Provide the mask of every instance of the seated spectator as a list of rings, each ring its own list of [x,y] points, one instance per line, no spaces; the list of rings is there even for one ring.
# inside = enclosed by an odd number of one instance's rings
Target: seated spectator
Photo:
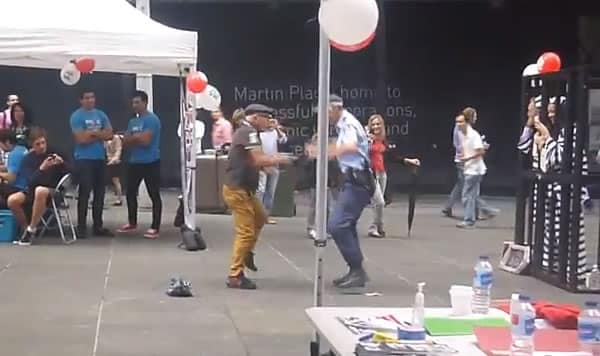
[[[11,108],[11,116],[12,120],[10,126],[10,130],[14,132],[20,145],[27,146],[29,142],[28,137],[30,129],[31,121],[31,115],[29,111],[26,106],[21,103],[14,103]]]
[[[7,198],[12,194],[25,189],[26,185],[26,178],[20,168],[23,159],[27,153],[27,148],[24,146],[17,143],[16,135],[8,129],[0,129],[0,149],[8,154],[6,165],[6,170],[0,173],[0,208],[6,208]]]
[[[66,156],[60,154],[56,151],[48,148],[46,134],[45,130],[41,128],[32,128],[29,136],[32,149],[22,160],[21,170],[26,178],[26,188],[9,196],[8,201],[8,205],[18,222],[24,231],[18,243],[20,245],[31,245],[34,236],[43,214],[47,208],[53,189],[64,175],[70,171],[70,165]],[[28,223],[25,208],[31,205],[31,218]]]

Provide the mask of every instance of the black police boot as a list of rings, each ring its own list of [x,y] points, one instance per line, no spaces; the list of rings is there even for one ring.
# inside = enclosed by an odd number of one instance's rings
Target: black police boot
[[[332,281],[332,284],[337,287],[342,283],[351,275],[351,271],[349,270],[347,273],[342,276],[337,278]]]
[[[362,267],[360,268],[351,269],[347,278],[336,286],[341,289],[360,288],[365,286],[368,280],[368,277],[364,269]]]

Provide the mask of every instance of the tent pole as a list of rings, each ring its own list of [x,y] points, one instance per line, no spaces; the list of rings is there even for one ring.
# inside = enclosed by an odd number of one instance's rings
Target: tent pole
[[[196,228],[195,215],[196,217],[195,187],[196,151],[195,147],[196,143],[195,134],[195,122],[196,110],[195,95],[188,96],[185,86],[185,77],[190,68],[186,67],[180,66],[180,114],[181,122],[180,155],[183,209],[184,211],[184,223],[187,229],[194,232]]]
[[[324,282],[322,277],[323,263],[323,258],[322,256],[327,244],[327,233],[326,229],[327,219],[327,205],[328,154],[329,132],[328,115],[330,84],[330,47],[329,40],[323,29],[319,27],[319,57],[318,80],[318,129],[317,143],[316,198],[316,220],[315,259],[314,296],[314,306],[318,307],[322,305],[322,295],[324,287]],[[311,344],[311,356],[318,356],[320,347],[320,336],[316,330],[313,341]]]
[[[148,95],[148,109],[153,112],[153,84],[152,75],[150,74],[136,73],[136,89],[145,91]],[[152,204],[148,194],[145,181],[141,182],[138,194],[140,202],[140,207],[146,209],[151,208]],[[150,18],[150,0],[135,0],[135,5],[137,9]]]

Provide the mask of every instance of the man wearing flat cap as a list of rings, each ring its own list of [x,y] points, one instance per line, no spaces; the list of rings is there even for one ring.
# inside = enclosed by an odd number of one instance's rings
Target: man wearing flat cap
[[[256,289],[255,283],[244,276],[244,270],[248,255],[253,251],[260,232],[266,221],[266,216],[261,202],[257,199],[256,194],[259,178],[259,171],[264,168],[289,163],[289,159],[276,155],[268,155],[262,152],[259,132],[267,129],[274,110],[262,104],[251,104],[245,108],[245,118],[240,121],[239,126],[233,134],[226,171],[226,179],[223,188],[224,201],[232,212],[235,228],[235,235],[227,285],[229,288],[246,289]]]
[[[349,268],[347,274],[333,281],[334,286],[341,289],[347,289],[364,287],[368,279],[367,275],[363,267],[363,257],[359,243],[356,225],[364,209],[369,203],[375,188],[375,184],[370,167],[368,148],[368,137],[363,126],[351,113],[344,109],[342,97],[331,93],[328,113],[330,124],[334,125],[338,134],[336,142],[328,146],[328,154],[330,159],[336,158],[343,177],[343,181],[333,210],[328,223],[328,232],[332,237]],[[306,150],[313,157],[316,153],[316,147],[309,145]]]

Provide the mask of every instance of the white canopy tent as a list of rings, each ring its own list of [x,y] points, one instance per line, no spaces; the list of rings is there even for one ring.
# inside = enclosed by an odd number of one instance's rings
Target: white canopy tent
[[[70,60],[83,56],[89,56],[96,60],[96,71],[123,73],[147,73],[170,76],[179,76],[179,65],[183,64],[191,66],[196,65],[197,49],[197,33],[170,28],[147,17],[124,0],[0,0],[0,8],[5,9],[0,24],[0,65],[56,69],[60,69]]]
[[[9,66],[54,69],[60,69],[70,61],[82,57],[92,57],[96,63],[95,71],[132,74],[139,73],[181,77],[181,117],[186,131],[181,140],[182,184],[184,199],[185,223],[188,228],[195,231],[195,179],[185,178],[193,176],[196,162],[187,152],[195,152],[194,118],[184,120],[185,116],[190,117],[186,103],[184,78],[188,69],[195,69],[197,61],[197,33],[170,28],[151,19],[124,0],[0,0],[0,8],[7,10],[0,21],[0,65]],[[56,80],[60,80],[57,72]]]

